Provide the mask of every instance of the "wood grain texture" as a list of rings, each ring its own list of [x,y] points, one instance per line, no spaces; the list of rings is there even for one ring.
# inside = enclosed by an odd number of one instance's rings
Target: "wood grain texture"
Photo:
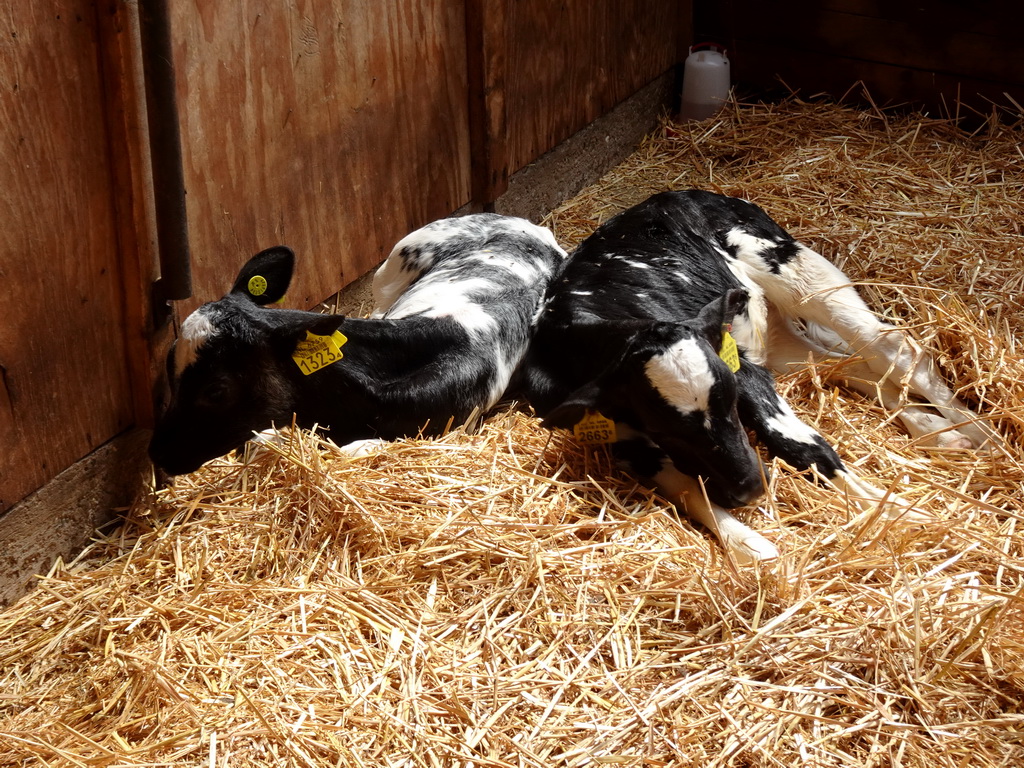
[[[224,294],[242,261],[257,250],[275,244],[290,244],[298,255],[297,275],[285,305],[307,309],[380,263],[400,236],[428,221],[448,214],[469,200],[469,161],[466,82],[465,13],[462,2],[385,0],[379,2],[299,0],[285,4],[266,0],[214,3],[194,1],[171,4],[196,299],[180,303],[183,311]]]
[[[820,0],[813,2],[806,0],[795,0],[787,4],[787,10],[799,14],[807,9],[840,12],[852,15],[914,24],[926,32],[934,29],[949,30],[965,33],[1004,37],[1011,32],[1007,25],[1018,23],[1021,6],[1017,0],[921,0],[917,2],[894,2],[890,0]]]
[[[508,188],[508,128],[505,98],[507,17],[508,0],[466,0],[466,32],[468,91],[468,109],[471,173],[471,197],[475,210],[493,209],[493,202]]]
[[[127,367],[130,375],[135,426],[152,429],[155,419],[155,404],[162,396],[166,353],[173,339],[173,330],[166,312],[154,313],[153,285],[159,276],[157,236],[146,120],[145,90],[137,3],[113,2],[101,5],[97,15],[108,129],[112,147],[110,167],[114,182],[114,214],[116,218],[121,257],[119,266],[123,288]]]
[[[547,0],[510,0],[508,15],[506,93],[509,134],[508,164],[511,174],[543,154],[672,67],[677,61],[677,33],[681,13],[689,10],[690,4],[669,0],[568,0],[558,3]]]
[[[913,4],[883,3],[873,0],[829,0],[823,3],[801,0],[788,4],[784,14],[773,6],[748,0],[736,0],[731,17],[734,80],[762,87],[777,84],[776,75],[805,94],[823,90],[839,96],[857,79],[864,79],[877,102],[915,102],[933,108],[955,103],[958,94],[965,102],[984,109],[990,99],[1005,104],[1004,90],[1018,99],[1024,87],[1024,51],[1019,44],[1019,8],[1003,0],[967,4],[941,0]]]
[[[132,423],[132,402],[125,362],[124,320],[108,138],[104,114],[94,5],[84,0],[34,0],[30,3],[10,3],[0,22],[0,131],[3,150],[0,154],[0,195],[4,222],[0,230],[0,274],[7,306],[0,336],[0,511],[7,508]]]
[[[851,58],[842,58],[810,51],[794,51],[769,43],[747,42],[744,47],[743,65],[734,67],[735,78],[747,84],[768,88],[776,87],[782,81],[805,97],[825,93],[837,98],[848,94],[855,101],[862,101],[860,83],[866,84],[872,100],[879,105],[911,105],[925,108],[937,116],[970,118],[972,123],[988,115],[991,103],[1012,108],[1006,94],[1024,106],[1024,86],[1000,83]],[[771,62],[770,66],[756,62]]]

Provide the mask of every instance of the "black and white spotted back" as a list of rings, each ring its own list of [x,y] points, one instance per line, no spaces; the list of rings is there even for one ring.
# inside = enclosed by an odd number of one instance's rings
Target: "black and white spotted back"
[[[525,352],[531,328],[548,285],[567,255],[549,230],[520,218],[484,213],[435,221],[410,234],[397,243],[385,262],[373,278],[374,318],[393,320],[412,318],[451,319],[464,329],[473,351],[464,360],[488,367],[495,371],[486,406],[492,406],[506,390],[513,371]]]

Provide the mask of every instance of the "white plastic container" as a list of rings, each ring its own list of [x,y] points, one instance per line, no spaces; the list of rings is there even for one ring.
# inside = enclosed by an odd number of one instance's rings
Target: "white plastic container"
[[[685,61],[680,116],[682,120],[704,120],[713,116],[728,98],[731,80],[729,60],[726,55],[726,49],[713,43],[705,43],[690,47],[688,56]]]

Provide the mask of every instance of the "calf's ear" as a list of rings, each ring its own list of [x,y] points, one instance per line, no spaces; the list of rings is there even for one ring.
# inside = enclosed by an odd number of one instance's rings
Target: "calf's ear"
[[[599,375],[573,392],[561,403],[544,416],[543,425],[548,428],[571,428],[581,421],[588,411],[597,411],[617,396],[608,394],[620,391],[621,384],[650,357],[651,349],[664,346],[666,339],[675,340],[682,334],[677,323],[636,321],[585,325],[576,327],[572,345],[591,352],[603,346],[610,354],[606,365]]]
[[[230,293],[243,296],[261,306],[279,301],[285,294],[292,278],[295,258],[292,250],[284,246],[276,246],[262,251],[251,258],[241,269],[232,288]]]
[[[597,381],[592,381],[572,393],[560,404],[546,414],[542,423],[544,427],[550,429],[561,428],[570,429],[582,420],[588,411],[597,410],[600,397],[600,386]]]
[[[735,317],[746,309],[749,297],[747,292],[743,289],[731,289],[722,296],[707,304],[700,312],[694,321],[694,329],[709,340],[713,348],[718,349],[722,342],[722,333],[724,328],[732,323]]]
[[[272,339],[286,347],[289,354],[298,342],[305,339],[307,331],[316,335],[329,336],[339,329],[347,318],[343,314],[324,314],[295,310],[274,310],[261,313],[260,324]]]

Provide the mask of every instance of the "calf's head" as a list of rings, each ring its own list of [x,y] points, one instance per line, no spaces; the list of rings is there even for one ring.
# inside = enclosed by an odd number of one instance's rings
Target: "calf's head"
[[[242,445],[256,431],[289,423],[298,405],[296,383],[301,375],[290,356],[307,331],[328,336],[342,324],[343,316],[288,310],[273,310],[264,306],[282,299],[292,277],[294,257],[288,248],[276,247],[258,253],[242,268],[231,291],[222,299],[204,305],[188,316],[181,326],[180,336],[168,355],[168,372],[172,396],[167,410],[157,424],[149,449],[153,463],[172,475],[193,471],[207,461]]]
[[[711,501],[728,508],[747,504],[764,492],[761,462],[750,444],[737,412],[737,378],[720,356],[724,329],[747,305],[746,291],[735,289],[704,307],[697,317],[680,323],[649,323],[630,330],[624,335],[609,327],[602,335],[621,349],[616,359],[599,377],[583,386],[545,416],[545,426],[570,428],[592,409],[643,432],[667,454],[679,470],[701,478]]]

